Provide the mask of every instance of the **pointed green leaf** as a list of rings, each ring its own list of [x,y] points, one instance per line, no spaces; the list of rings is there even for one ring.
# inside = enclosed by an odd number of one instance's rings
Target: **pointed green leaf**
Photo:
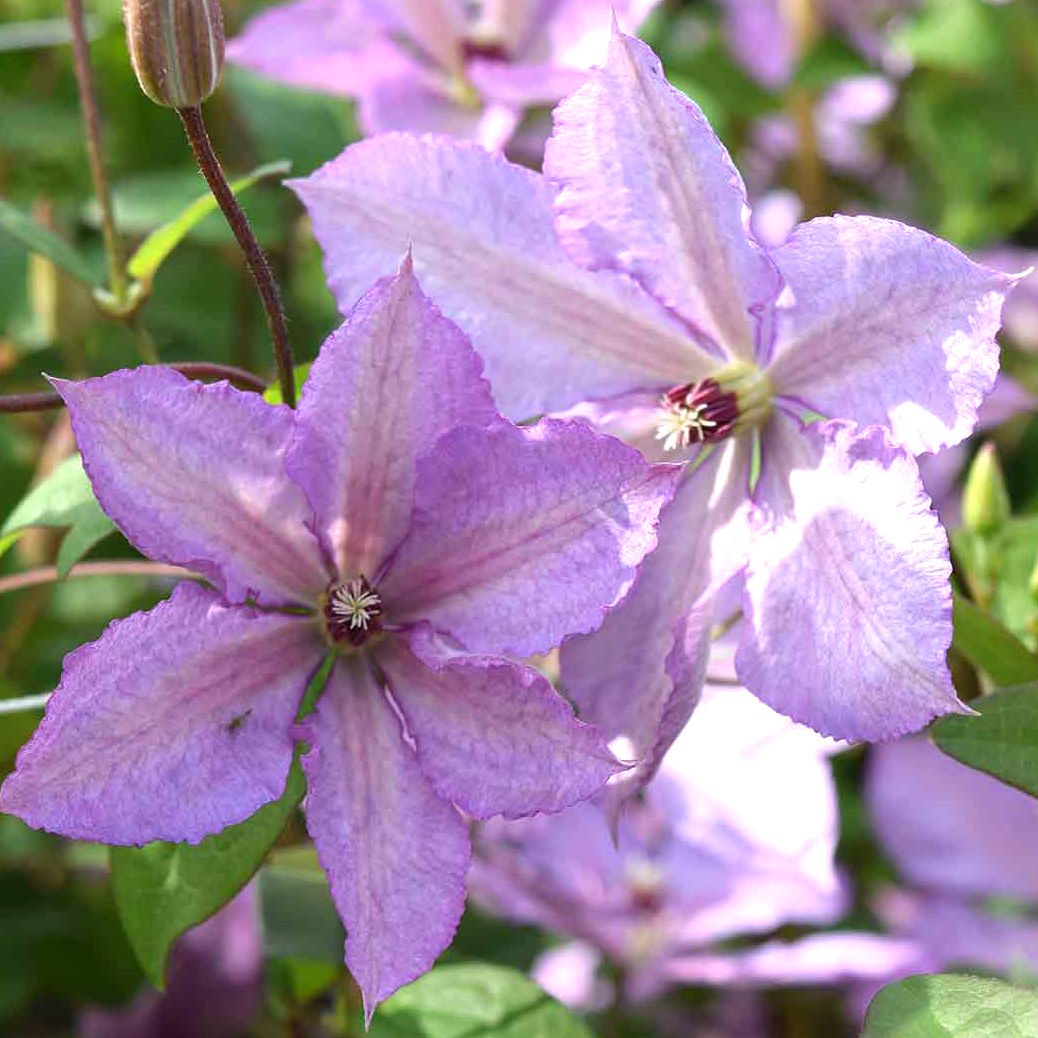
[[[401,990],[383,1004],[375,1013],[369,1034],[371,1038],[591,1038],[591,1033],[583,1022],[522,973],[511,968],[483,963],[441,965]]]
[[[193,845],[156,842],[140,847],[111,847],[110,852],[113,891],[122,923],[145,974],[157,986],[162,988],[169,950],[180,935],[209,918],[239,892],[253,876],[280,835],[305,792],[305,780],[297,762],[290,773],[285,792],[280,799],[265,806],[249,819]]]
[[[1038,796],[1038,682],[1017,687],[1002,689],[971,703],[980,716],[946,715],[931,726],[932,738],[943,751],[966,765],[985,772],[1034,796]]]
[[[100,508],[78,454],[65,460],[45,479],[29,491],[0,528],[0,556],[12,545],[24,530],[30,527],[68,528],[57,557],[57,568],[61,578],[97,543],[116,528]]]
[[[29,250],[43,256],[70,275],[92,287],[102,284],[100,277],[87,260],[62,238],[44,227],[26,213],[0,198],[0,230],[4,231],[17,240]]]
[[[998,620],[982,610],[974,603],[956,593],[953,605],[954,645],[972,664],[989,675],[997,685],[1012,685],[1038,680],[1038,657]]]
[[[916,976],[888,985],[873,1000],[868,1010],[861,1038],[1038,1038],[1038,992],[1013,986],[991,978],[949,974]]]
[[[184,209],[176,218],[154,230],[141,244],[127,264],[127,272],[133,278],[146,283],[151,281],[161,265],[193,228],[217,208],[217,201],[211,193],[201,196]],[[231,190],[236,194],[246,190],[264,178],[287,175],[290,171],[290,163],[282,161],[260,166],[249,174],[230,183]]]

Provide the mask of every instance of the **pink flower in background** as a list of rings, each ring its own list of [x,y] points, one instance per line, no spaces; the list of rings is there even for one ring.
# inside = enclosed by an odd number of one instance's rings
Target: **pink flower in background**
[[[361,128],[368,134],[389,130],[437,131],[474,139],[491,149],[502,148],[512,137],[526,108],[553,104],[581,83],[586,72],[604,57],[612,14],[633,33],[659,0],[400,0],[295,0],[259,14],[227,48],[227,59],[287,84],[355,97],[359,100]]]
[[[668,981],[688,957],[729,938],[766,933],[788,923],[813,924],[834,922],[845,909],[844,891],[833,862],[838,822],[828,757],[836,745],[777,714],[738,687],[712,687],[639,801],[620,819],[615,846],[603,814],[584,804],[552,817],[486,824],[480,833],[470,884],[478,899],[509,918],[540,924],[580,943],[540,965],[543,976],[556,978],[555,990],[562,995],[564,978],[570,981],[569,1001],[589,998],[595,962],[603,956],[628,969],[632,994],[647,997]]]

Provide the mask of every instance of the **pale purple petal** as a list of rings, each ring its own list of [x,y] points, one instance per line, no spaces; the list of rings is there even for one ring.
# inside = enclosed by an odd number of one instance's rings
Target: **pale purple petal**
[[[154,609],[113,622],[98,641],[83,646],[66,657],[62,680],[37,731],[18,756],[17,767],[0,791],[0,808],[37,827],[72,837],[125,846],[159,840],[195,842],[243,819],[282,794],[294,751],[290,728],[310,676],[320,662],[322,647],[308,617],[263,613],[241,606],[227,606],[214,592],[186,582]]]
[[[486,59],[474,59],[466,66],[469,79],[483,97],[518,107],[540,105],[551,105],[576,89],[584,82],[585,73],[579,70],[545,64],[520,63]]]
[[[257,394],[241,392],[224,383],[209,386],[188,380],[171,369],[153,367],[119,372],[81,382],[53,381],[69,408],[83,462],[101,506],[134,545],[148,557],[192,568],[217,585],[232,602],[254,596],[263,604],[312,603],[327,582],[316,540],[305,526],[310,512],[302,493],[283,473],[283,459],[292,432],[293,416],[287,407],[267,405]]]
[[[301,726],[301,734],[313,748],[302,758],[309,784],[305,807],[309,830],[330,883],[333,899],[347,930],[346,962],[362,993],[368,1019],[378,1004],[400,987],[426,972],[452,939],[464,907],[464,878],[471,852],[466,825],[454,807],[439,798],[423,775],[414,752],[405,741],[401,724],[363,655],[338,659],[317,707]]]
[[[812,935],[793,941],[774,940],[746,952],[692,954],[668,960],[662,968],[667,979],[674,983],[725,986],[827,985],[879,978],[890,978],[918,971],[925,963],[915,942],[864,932],[839,932]]]
[[[606,56],[614,19],[622,30],[634,35],[642,23],[657,5],[660,0],[546,0],[541,5],[541,16],[533,25],[534,30],[523,49],[521,57],[540,57],[562,67],[587,70],[600,65]],[[512,0],[501,0],[506,5]]]
[[[563,685],[579,707],[582,718],[600,727],[621,759],[639,761],[638,767],[616,778],[615,796],[630,795],[651,778],[664,752],[680,731],[699,697],[708,652],[713,592],[745,564],[744,516],[749,494],[749,449],[742,440],[732,440],[694,471],[687,470],[673,502],[662,511],[658,547],[645,562],[628,597],[592,635],[567,640],[561,651]]]
[[[402,60],[402,54],[389,39],[387,19],[380,15],[380,5],[369,0],[295,0],[266,9],[249,21],[240,35],[227,43],[227,60],[289,85],[337,94],[353,95],[376,76],[387,59]]]
[[[708,686],[691,720],[662,763],[656,779],[645,789],[646,803],[668,819],[672,850],[663,857],[673,887],[688,904],[699,897],[700,881],[679,866],[681,859],[674,851],[691,848],[715,862],[728,884],[675,923],[673,937],[676,946],[699,946],[741,934],[768,931],[786,923],[831,923],[847,909],[847,898],[834,861],[840,825],[835,791],[828,758],[832,745],[813,732],[777,714],[740,687]]]
[[[879,740],[920,728],[936,715],[965,710],[956,698],[944,657],[951,641],[951,596],[947,540],[922,487],[914,459],[892,443],[878,426],[858,432],[847,423],[820,423],[801,430],[791,418],[781,415],[772,420],[764,438],[760,502],[772,510],[773,528],[759,531],[751,543],[737,671],[747,687],[773,708],[828,735],[851,740]]]
[[[381,280],[358,302],[343,326],[325,342],[303,388],[293,440],[285,460],[288,473],[304,490],[315,514],[315,527],[341,579],[362,574],[371,579],[405,533],[412,515],[416,459],[430,450],[442,434],[462,423],[485,425],[497,417],[488,385],[482,377],[482,364],[463,334],[424,297],[407,258],[398,275]]]
[[[602,955],[594,946],[580,941],[573,941],[550,948],[538,956],[530,970],[531,977],[554,998],[571,1008],[586,1010],[600,1007],[598,997],[601,993],[597,980],[597,972],[602,960]]]
[[[449,70],[455,68],[461,60],[463,38],[466,28],[465,0],[381,0],[380,5],[395,22],[397,31],[405,34],[431,59]]]
[[[361,125],[367,135],[403,130],[419,133],[433,132],[476,141],[489,150],[500,149],[511,138],[522,113],[506,97],[486,104],[478,96],[468,97],[439,70],[416,62],[410,55],[399,52],[385,55],[382,67],[372,74],[360,94],[359,116]]]
[[[634,449],[595,432],[583,423],[546,419],[531,428],[519,428],[503,421],[489,430],[459,429],[443,438],[435,451],[421,460],[415,494],[415,518],[380,588],[388,613],[401,622],[427,620],[471,650],[526,656],[549,650],[570,634],[592,631],[629,589],[640,562],[655,546],[658,515],[673,493],[681,472],[676,466],[648,465]]]
[[[666,82],[660,62],[648,47],[633,38],[614,33],[605,66],[555,110],[555,131],[546,148],[544,173],[560,186],[556,204],[558,234],[571,255],[585,267],[629,273],[666,305],[680,314],[723,355],[752,358],[761,344],[759,321],[782,286],[774,265],[748,232],[749,212],[743,183],[726,151],[697,107]]]
[[[792,76],[796,63],[796,41],[793,26],[781,0],[723,0],[726,16],[726,32],[729,46],[735,59],[751,76],[768,89],[776,90],[784,86]]]
[[[609,752],[599,731],[575,719],[571,708],[537,670],[499,657],[459,653],[439,643],[426,627],[413,631],[408,638],[393,638],[377,650],[377,658],[414,741],[421,769],[438,794],[479,819],[501,814],[512,818],[542,812],[557,812],[591,796],[621,767]]]
[[[879,915],[901,937],[916,942],[928,962],[925,971],[934,972],[963,967],[1013,975],[1038,971],[1038,925],[1031,915],[1021,912],[1015,917],[1007,913],[1002,914],[951,894],[910,894],[896,891],[893,897],[888,895],[879,905]],[[893,918],[889,917],[889,905],[893,901],[896,907]]]
[[[1033,864],[1038,860],[1038,801],[1024,793],[948,757],[925,738],[913,738],[877,747],[870,754],[867,791],[869,809],[878,837],[904,877],[919,886],[966,896],[1004,895],[1038,903],[1038,875]]]
[[[999,362],[996,341],[1003,301],[1012,283],[1011,278],[974,263],[949,244],[898,222],[867,217],[832,217],[804,223],[773,255],[789,286],[776,315],[776,353],[770,372],[775,390],[826,416],[888,427],[896,441],[914,454],[936,451],[961,441],[974,427],[978,408],[995,381]]]
[[[1010,246],[1001,246],[985,251],[976,258],[983,263],[1011,275],[1025,274],[1009,296],[1003,311],[1003,330],[1017,346],[1033,352],[1038,349],[1038,251]]]
[[[466,333],[485,360],[498,403],[504,412],[518,419],[570,406],[584,400],[651,386],[669,386],[709,375],[715,363],[692,344],[683,327],[626,278],[583,271],[565,257],[554,232],[551,189],[543,178],[477,146],[442,139],[389,135],[353,145],[340,157],[293,186],[306,205],[324,252],[328,280],[341,308],[347,308],[413,244],[415,268],[426,292]]]

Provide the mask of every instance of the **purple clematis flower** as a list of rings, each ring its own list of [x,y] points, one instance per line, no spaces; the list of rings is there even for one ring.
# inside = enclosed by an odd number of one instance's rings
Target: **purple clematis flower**
[[[422,295],[407,261],[398,276],[381,281],[361,300],[315,361],[296,413],[223,385],[202,386],[166,369],[126,371],[79,383],[59,382],[98,501],[146,556],[187,565],[209,579],[215,590],[184,582],[158,607],[113,623],[99,640],[72,653],[44,719],[0,792],[0,808],[41,829],[112,844],[201,839],[247,817],[283,792],[297,734],[306,741],[307,821],[348,933],[345,956],[370,1012],[395,989],[425,971],[451,939],[463,907],[469,840],[465,818],[558,811],[592,794],[619,768],[597,731],[581,723],[538,672],[497,655],[543,653],[569,633],[593,629],[630,586],[636,566],[655,543],[655,518],[675,486],[674,466],[650,466],[633,450],[582,425],[551,420],[521,430],[497,416],[477,358],[464,336]],[[306,685],[330,651],[335,657],[323,695],[297,731],[292,726]]]
[[[737,664],[741,681],[771,707],[826,734],[849,739],[883,739],[921,726],[935,715],[960,709],[944,660],[951,635],[947,539],[932,512],[912,455],[957,443],[969,433],[998,370],[997,327],[1010,277],[977,265],[949,244],[891,220],[837,217],[804,223],[780,248],[767,251],[750,235],[743,182],[698,108],[667,84],[657,57],[640,41],[615,33],[606,65],[557,109],[543,178],[474,147],[442,139],[389,135],[355,145],[295,188],[309,209],[339,304],[348,305],[371,269],[411,239],[429,293],[469,333],[485,360],[498,402],[513,416],[569,408],[653,455],[690,460],[680,489],[662,519],[659,549],[647,560],[629,597],[593,637],[571,639],[562,650],[563,680],[583,712],[641,761],[633,780],[645,780],[690,714],[701,686],[711,625],[742,607]],[[834,420],[805,425],[817,413]]]
[[[553,104],[580,84],[588,70],[602,59],[608,39],[611,10],[627,29],[634,32],[659,0],[424,0],[294,0],[258,15],[226,49],[229,60],[289,84],[358,98],[361,127],[369,134],[390,130],[436,131],[474,139],[491,149],[502,148],[511,139],[526,108]]]

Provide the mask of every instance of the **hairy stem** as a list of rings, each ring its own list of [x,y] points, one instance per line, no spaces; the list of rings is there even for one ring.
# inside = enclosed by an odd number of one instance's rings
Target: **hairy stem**
[[[100,208],[101,226],[107,261],[110,288],[118,303],[123,304],[128,296],[128,282],[115,225],[111,193],[103,156],[100,116],[89,53],[82,0],[66,0],[68,17],[71,31],[75,73],[85,128],[89,164],[96,197]]]
[[[177,109],[199,167],[220,207],[242,251],[263,303],[273,343],[283,401],[290,406],[295,406],[295,391],[292,353],[288,339],[286,322],[277,284],[269,263],[253,232],[245,214],[231,190],[208,135],[200,107]]]
[[[263,380],[251,372],[233,366],[204,362],[186,362],[168,365],[189,378],[218,380],[224,379],[241,389],[259,392],[263,392],[267,387]],[[0,396],[0,413],[21,413],[61,409],[65,404],[59,394],[52,390]]]

